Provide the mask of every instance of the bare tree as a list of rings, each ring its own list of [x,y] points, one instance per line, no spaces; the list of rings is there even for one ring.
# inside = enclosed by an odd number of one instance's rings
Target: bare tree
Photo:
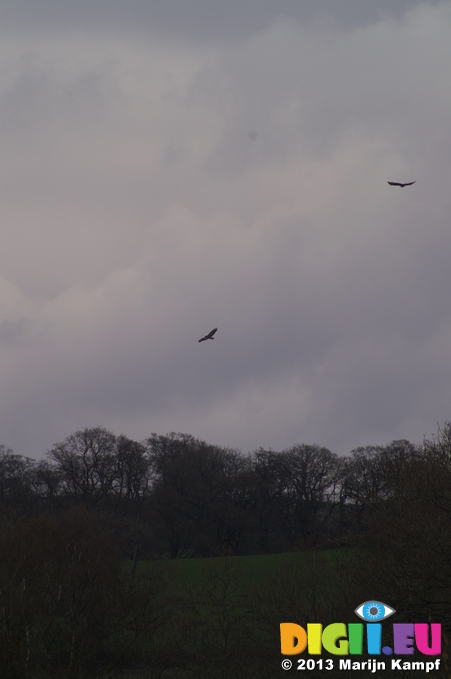
[[[126,436],[122,435],[117,438],[116,445],[116,470],[114,488],[115,493],[128,500],[136,500],[139,498],[143,498],[148,490],[151,479],[151,468],[150,461],[146,453],[146,449],[144,445],[129,439]]]
[[[32,499],[32,480],[35,461],[14,453],[11,449],[3,445],[0,445],[0,504],[24,508]]]
[[[140,637],[148,630],[155,630],[161,622],[160,609],[153,605],[158,585],[152,579],[130,578],[112,542],[91,514],[84,508],[73,508],[54,517],[46,515],[22,520],[14,516],[4,517],[0,525],[0,646],[17,650],[6,658],[0,657],[0,676],[5,677],[58,677],[70,679],[99,678],[108,670],[107,676],[137,647]]]
[[[291,500],[289,516],[293,538],[318,542],[322,526],[327,521],[331,512],[337,505],[337,483],[339,475],[338,457],[327,449],[314,445],[296,445],[282,453],[283,457],[283,468],[287,481],[287,493]]]
[[[385,597],[392,602],[397,611],[416,620],[429,617],[442,623],[444,629],[451,630],[451,616],[449,612],[449,601],[451,594],[451,424],[447,423],[432,440],[426,440],[414,451],[410,445],[392,446],[392,453],[387,462],[388,477],[383,481],[383,490],[367,517],[367,532],[362,536],[361,543],[366,560],[362,571],[375,596]],[[374,559],[374,554],[383,554],[383,559]]]
[[[97,503],[112,491],[118,479],[117,459],[116,452],[117,443],[115,435],[105,429],[98,427],[73,433],[62,442],[55,444],[49,452],[48,457],[54,464],[61,477],[61,484],[63,492],[68,496],[92,505]]]
[[[232,497],[231,490],[232,479],[237,467],[237,452],[210,445],[189,435],[172,433],[167,436],[152,435],[147,441],[147,449],[154,478],[150,500],[151,506],[158,517],[163,531],[167,539],[171,557],[175,558],[184,554],[208,555],[217,536],[218,520],[223,522],[225,502]]]

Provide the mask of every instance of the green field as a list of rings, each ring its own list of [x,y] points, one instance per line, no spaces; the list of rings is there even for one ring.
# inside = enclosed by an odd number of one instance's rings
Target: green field
[[[277,554],[199,558],[173,559],[150,561],[142,561],[138,563],[138,573],[148,573],[163,574],[170,579],[175,589],[184,589],[186,585],[199,586],[213,569],[223,569],[226,563],[231,564],[239,575],[243,586],[250,583],[261,585],[266,583],[279,573],[298,568],[302,571],[317,566],[322,569],[335,565],[350,553],[350,549],[335,549],[324,551],[296,552]]]

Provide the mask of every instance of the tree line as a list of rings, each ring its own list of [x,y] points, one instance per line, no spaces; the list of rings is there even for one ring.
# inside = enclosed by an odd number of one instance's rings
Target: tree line
[[[299,444],[278,452],[261,448],[246,455],[237,450],[211,445],[188,434],[153,435],[141,443],[97,427],[75,432],[51,448],[43,460],[31,460],[0,445],[0,506],[31,514],[39,510],[51,514],[80,504],[98,514],[120,543],[124,553],[135,559],[196,556],[205,557],[223,553],[246,554],[290,551],[307,547],[325,548],[348,544],[353,537],[368,530],[368,520],[380,503],[386,505],[398,495],[407,469],[425,459],[427,446],[418,447],[405,440],[395,441],[385,446],[369,446],[356,449],[349,456],[339,457],[323,446]]]
[[[279,623],[287,619],[301,624],[352,620],[355,606],[372,597],[395,607],[399,621],[441,622],[443,632],[442,675],[447,678],[451,621],[451,424],[447,422],[437,435],[417,446],[403,439],[384,446],[359,448],[342,458],[317,445],[297,445],[279,452],[261,449],[245,455],[236,450],[213,446],[185,434],[153,435],[141,443],[99,428],[81,430],[54,445],[43,460],[31,460],[0,446],[0,676],[5,679],[98,679],[105,677],[176,679],[285,676],[280,666]],[[151,559],[260,553],[299,551],[299,560],[261,584],[244,580],[235,559],[207,559],[210,569],[200,585],[180,592],[163,569],[151,569]],[[145,570],[139,560],[149,560]]]

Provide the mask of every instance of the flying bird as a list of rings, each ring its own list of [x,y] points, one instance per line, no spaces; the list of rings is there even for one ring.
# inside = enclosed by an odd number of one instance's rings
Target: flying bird
[[[218,328],[216,328],[214,329],[204,337],[198,340],[200,342],[206,341],[206,340],[210,339],[214,340],[214,334],[217,332]]]
[[[403,188],[403,187],[412,185],[417,182],[416,181],[415,179],[415,181],[407,183],[403,183],[393,182],[388,181],[388,184],[392,186],[398,186]]]

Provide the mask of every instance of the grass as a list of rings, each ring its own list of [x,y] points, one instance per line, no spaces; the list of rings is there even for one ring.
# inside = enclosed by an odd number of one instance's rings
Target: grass
[[[226,556],[206,558],[193,558],[151,561],[142,561],[138,563],[137,573],[163,575],[167,577],[171,583],[171,588],[174,593],[180,593],[186,590],[187,586],[198,587],[205,581],[212,569],[221,569],[227,560],[240,574],[241,585],[264,585],[279,573],[298,568],[301,570],[314,568],[317,564],[322,568],[335,565],[340,559],[349,554],[349,549],[336,549],[319,552],[315,551],[243,556]]]
[[[353,550],[347,548],[323,551],[310,551],[263,555],[194,558],[138,562],[136,574],[162,576],[167,582],[157,600],[166,621],[164,629],[145,642],[143,647],[149,658],[170,658],[167,670],[161,675],[168,679],[212,679],[247,678],[285,676],[280,667],[279,625],[281,621],[294,621],[300,624],[314,620],[323,621],[322,613],[341,591],[344,562],[349,563]],[[347,619],[339,612],[333,619]],[[168,655],[169,645],[177,653]],[[351,612],[358,601],[347,607]]]

